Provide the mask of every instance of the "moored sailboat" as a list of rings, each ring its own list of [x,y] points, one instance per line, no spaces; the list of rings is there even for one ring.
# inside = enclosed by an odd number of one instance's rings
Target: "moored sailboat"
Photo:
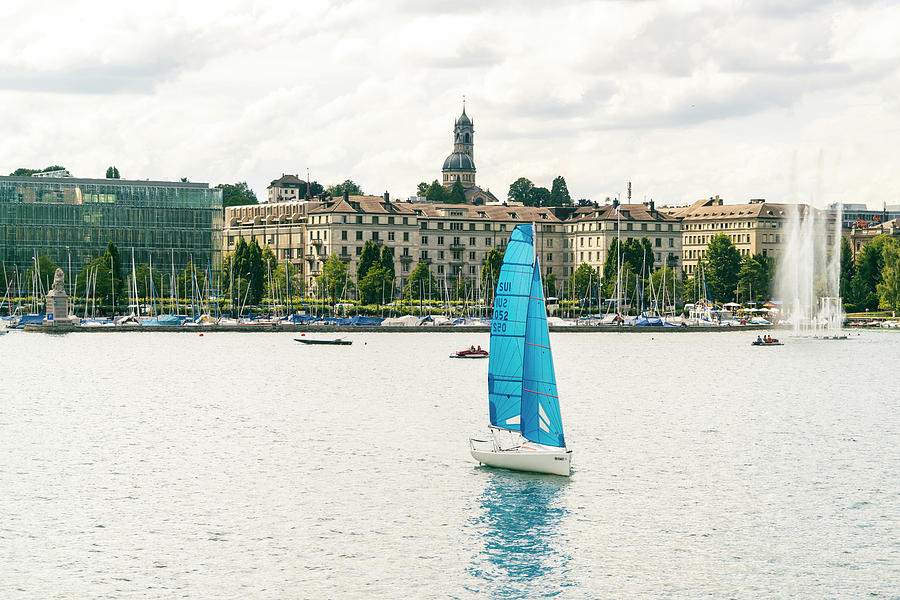
[[[481,463],[496,467],[569,476],[572,451],[566,448],[550,344],[540,267],[534,248],[534,229],[532,225],[520,225],[515,228],[506,249],[495,296],[491,332],[488,383],[491,440],[470,440],[471,455]]]

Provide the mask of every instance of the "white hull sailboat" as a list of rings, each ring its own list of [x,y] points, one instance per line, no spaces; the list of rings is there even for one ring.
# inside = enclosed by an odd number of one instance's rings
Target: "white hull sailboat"
[[[470,450],[474,459],[485,465],[515,470],[569,476],[572,454],[565,444],[547,323],[546,309],[539,263],[535,251],[533,225],[520,225],[515,228],[506,249],[495,296],[492,321],[488,387],[491,438],[486,440],[470,439]]]

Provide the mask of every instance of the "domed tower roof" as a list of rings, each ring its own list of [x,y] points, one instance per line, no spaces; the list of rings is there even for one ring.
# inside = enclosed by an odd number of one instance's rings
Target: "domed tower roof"
[[[457,172],[461,171],[468,172],[474,172],[476,171],[473,159],[469,155],[464,152],[454,152],[448,156],[443,163],[442,172]]]

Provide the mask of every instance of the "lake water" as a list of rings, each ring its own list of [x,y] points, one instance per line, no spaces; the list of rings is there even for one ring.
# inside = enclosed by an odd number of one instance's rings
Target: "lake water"
[[[754,333],[552,334],[567,442],[574,451],[572,478],[518,474],[477,466],[468,454],[467,439],[487,430],[486,361],[449,360],[450,351],[473,344],[487,345],[487,334],[350,334],[353,346],[301,346],[293,334],[101,333],[54,336],[16,332],[0,338],[3,372],[0,410],[0,598],[674,598],[900,598],[900,427],[896,387],[900,333],[867,331],[844,342],[789,339],[784,347],[753,348]]]

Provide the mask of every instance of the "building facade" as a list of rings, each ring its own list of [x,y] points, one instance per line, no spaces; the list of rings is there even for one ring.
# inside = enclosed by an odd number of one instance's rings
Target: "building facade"
[[[280,178],[273,180],[267,188],[267,197],[269,203],[298,201],[303,199],[307,189],[307,182],[292,174],[283,174]]]
[[[678,211],[673,215],[681,219],[682,241],[681,263],[685,274],[693,275],[699,262],[706,254],[707,246],[712,237],[719,234],[727,235],[742,256],[758,254],[774,257],[783,249],[786,220],[795,205],[771,203],[761,199],[742,204],[726,204],[717,196],[713,198],[698,201]],[[801,205],[801,212],[808,208]]]
[[[197,265],[217,267],[221,258],[222,238],[222,192],[203,183],[172,182],[106,179],[85,179],[66,177],[10,177],[0,177],[0,258],[7,269],[29,269],[35,256],[46,254],[67,271],[71,265],[70,279],[92,260],[103,255],[109,242],[116,243],[123,259],[129,261],[132,250],[137,263],[152,262],[155,268],[167,273],[171,267],[181,272],[191,260]]]

